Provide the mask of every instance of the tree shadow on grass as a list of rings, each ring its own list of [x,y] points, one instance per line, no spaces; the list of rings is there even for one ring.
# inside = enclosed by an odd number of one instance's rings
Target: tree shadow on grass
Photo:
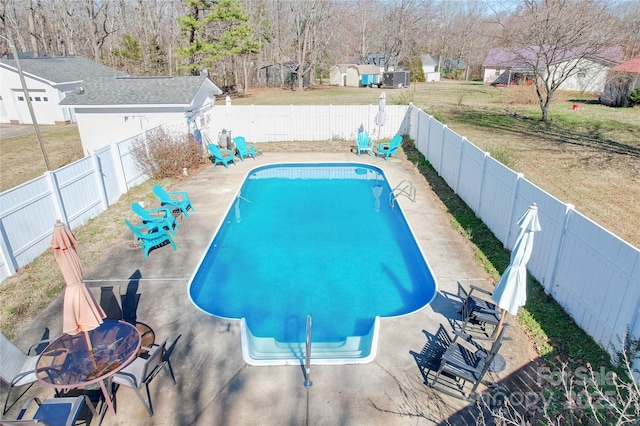
[[[634,146],[607,138],[600,135],[600,127],[596,125],[586,133],[572,130],[566,126],[561,127],[544,123],[540,121],[514,114],[500,114],[493,112],[483,112],[468,110],[456,110],[451,113],[460,121],[472,121],[475,125],[486,128],[499,130],[504,133],[530,138],[533,133],[538,138],[555,144],[566,144],[588,148],[607,154],[630,156],[634,158],[640,158],[640,145]]]

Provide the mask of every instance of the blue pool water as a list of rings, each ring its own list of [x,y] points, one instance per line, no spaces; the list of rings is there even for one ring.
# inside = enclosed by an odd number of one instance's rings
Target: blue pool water
[[[313,315],[313,342],[339,342],[350,336],[363,336],[370,332],[375,316],[388,317],[408,314],[426,306],[436,294],[436,284],[430,270],[397,203],[391,208],[389,201],[390,186],[380,168],[359,164],[284,164],[259,167],[250,172],[213,239],[190,283],[189,293],[194,305],[214,316],[233,319],[243,318],[254,336],[274,339],[278,342],[304,342],[306,316]]]

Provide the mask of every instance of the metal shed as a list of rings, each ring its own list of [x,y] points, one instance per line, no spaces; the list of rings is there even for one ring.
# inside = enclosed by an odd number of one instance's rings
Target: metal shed
[[[383,81],[385,88],[401,88],[410,86],[410,75],[409,71],[390,71],[383,73]]]

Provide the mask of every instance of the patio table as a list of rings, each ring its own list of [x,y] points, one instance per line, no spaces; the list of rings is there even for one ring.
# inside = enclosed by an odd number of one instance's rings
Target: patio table
[[[81,332],[74,335],[64,334],[52,342],[47,347],[40,355],[36,365],[36,375],[39,382],[47,386],[66,392],[72,389],[82,388],[98,382],[111,413],[115,415],[110,389],[111,377],[123,368],[135,358],[141,345],[141,336],[136,327],[124,321],[105,321],[97,328],[87,332]]]

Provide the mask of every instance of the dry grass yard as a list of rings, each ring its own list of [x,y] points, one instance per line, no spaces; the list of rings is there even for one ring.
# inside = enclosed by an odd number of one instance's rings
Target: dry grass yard
[[[551,108],[552,123],[545,125],[539,122],[540,112],[530,87],[495,88],[479,84],[442,82],[416,85],[409,88],[386,90],[387,104],[404,104],[413,103],[477,145],[488,151],[533,182],[561,200],[575,204],[578,210],[635,246],[640,248],[640,108],[615,109],[596,104],[592,96],[562,93],[557,95]],[[0,285],[0,331],[12,337],[21,323],[31,318],[56,295],[62,291],[64,284],[51,252],[47,252]],[[106,212],[74,231],[79,240],[78,250],[85,269],[90,269],[122,233],[121,219],[132,216],[129,207],[132,200],[145,200],[152,204],[154,200],[148,182],[132,190]],[[234,104],[377,104],[381,89],[359,88],[314,88],[301,93],[282,89],[253,89],[247,94],[233,97]],[[41,175],[45,170],[41,152],[34,134],[8,138],[3,133],[0,139],[0,184],[3,191]],[[82,151],[76,126],[42,127],[43,140],[52,168],[58,168],[81,157]],[[349,149],[349,141],[270,143],[260,147],[264,152],[285,150],[306,151],[335,151]],[[575,112],[571,107],[575,102],[580,106]]]

